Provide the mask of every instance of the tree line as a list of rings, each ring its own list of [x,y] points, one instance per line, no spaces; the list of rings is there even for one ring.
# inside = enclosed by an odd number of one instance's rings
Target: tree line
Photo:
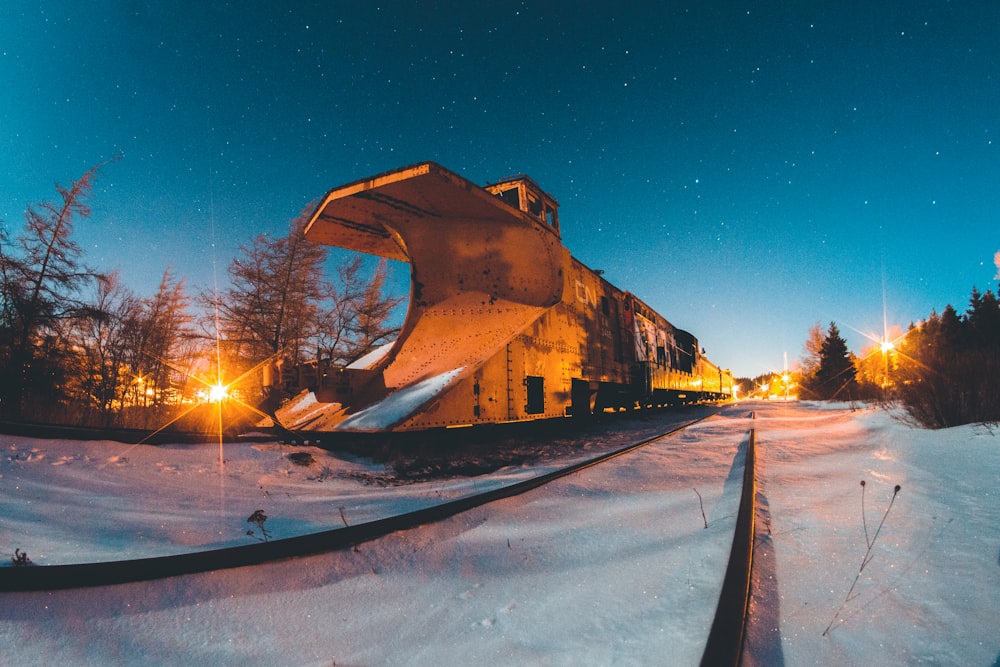
[[[973,288],[967,309],[961,314],[949,304],[940,315],[934,311],[921,323],[912,325],[894,340],[878,342],[857,358],[850,352],[835,323],[831,322],[824,335],[818,323],[812,328],[806,342],[800,381],[802,396],[807,398],[852,400],[859,399],[898,400],[920,424],[934,429],[976,422],[1000,423],[1000,314],[1000,301],[990,290],[983,293]]]
[[[933,312],[921,326],[911,326],[895,359],[897,379],[895,383],[900,399],[917,420],[930,427],[943,427],[976,422],[1000,423],[1000,302],[990,290],[982,294],[973,288],[968,309],[961,315],[949,304],[940,315]]]
[[[142,297],[123,284],[117,271],[101,272],[87,266],[81,247],[73,240],[74,225],[90,216],[88,203],[103,162],[66,187],[57,184],[54,201],[27,205],[23,228],[15,235],[0,223],[0,419],[108,427],[153,428],[169,421],[181,408],[203,399],[208,385],[220,379],[227,383],[243,376],[237,387],[242,401],[272,412],[284,397],[281,371],[311,361],[345,365],[396,336],[392,312],[403,299],[387,294],[388,267],[384,261],[368,272],[359,256],[339,264],[334,277],[326,276],[327,248],[304,239],[305,212],[290,222],[288,235],[276,238],[261,234],[242,246],[228,267],[229,288],[190,294],[184,280],[166,268],[155,295]],[[277,376],[257,371],[263,367],[276,370]]]

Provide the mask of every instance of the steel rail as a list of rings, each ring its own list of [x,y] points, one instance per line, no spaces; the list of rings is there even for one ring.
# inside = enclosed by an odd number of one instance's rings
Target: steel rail
[[[447,518],[488,503],[522,494],[558,479],[625,454],[680,431],[713,416],[714,412],[660,434],[578,463],[500,488],[464,497],[422,509],[354,525],[298,536],[245,545],[138,559],[71,564],[0,567],[0,592],[56,590],[102,586],[151,580],[266,563],[279,560],[318,554],[349,548],[397,531],[410,529]]]
[[[702,667],[738,666],[741,662],[750,592],[750,579],[753,557],[755,505],[756,495],[755,457],[756,434],[755,428],[751,428],[746,447],[742,492],[730,556],[716,612],[701,662]],[[751,412],[751,420],[756,417]]]

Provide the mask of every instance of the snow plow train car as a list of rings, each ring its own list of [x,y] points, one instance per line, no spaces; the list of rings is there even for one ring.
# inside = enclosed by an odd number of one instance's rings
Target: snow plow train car
[[[294,428],[321,431],[402,431],[589,415],[603,411],[730,398],[733,378],[702,355],[695,336],[677,328],[634,295],[621,290],[571,256],[561,242],[557,202],[525,175],[481,187],[434,163],[426,162],[361,180],[330,191],[315,210],[304,234],[312,241],[406,262],[411,266],[411,287],[408,311],[397,340],[345,368],[317,367],[308,384],[317,402],[295,412]]]

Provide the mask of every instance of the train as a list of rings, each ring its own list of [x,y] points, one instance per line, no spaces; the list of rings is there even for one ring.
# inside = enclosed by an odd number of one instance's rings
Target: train
[[[586,418],[601,413],[696,402],[726,400],[733,396],[733,374],[708,360],[694,335],[678,328],[635,295],[616,286],[572,256],[562,244],[557,201],[526,175],[516,175],[482,187],[433,162],[423,162],[349,183],[327,192],[311,215],[304,232],[307,240],[409,263],[411,279],[408,309],[397,339],[343,368],[315,363],[307,391],[289,403],[284,416],[296,430],[389,432],[529,421],[562,417]]]

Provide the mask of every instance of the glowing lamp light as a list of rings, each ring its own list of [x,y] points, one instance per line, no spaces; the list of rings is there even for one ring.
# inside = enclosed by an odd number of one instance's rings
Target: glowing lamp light
[[[228,398],[228,388],[220,383],[217,384],[213,385],[209,388],[208,397],[209,401],[214,402],[220,402]]]

